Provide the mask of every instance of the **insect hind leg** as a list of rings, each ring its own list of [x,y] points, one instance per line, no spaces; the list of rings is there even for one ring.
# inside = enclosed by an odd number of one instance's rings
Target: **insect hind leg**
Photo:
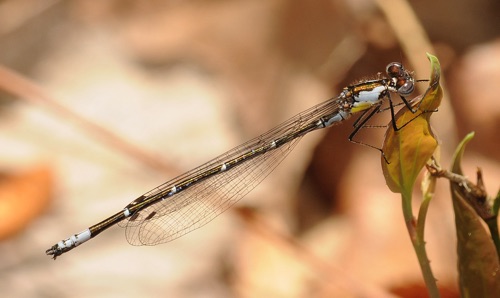
[[[355,120],[354,125],[354,129],[351,133],[348,138],[349,141],[356,144],[365,146],[379,151],[383,157],[386,163],[389,163],[382,149],[373,145],[365,143],[362,142],[354,139],[355,135],[363,128],[370,127],[365,125],[368,121],[371,118],[377,113],[378,113],[381,107],[379,104],[378,106],[374,108],[371,110],[366,110],[359,118]]]

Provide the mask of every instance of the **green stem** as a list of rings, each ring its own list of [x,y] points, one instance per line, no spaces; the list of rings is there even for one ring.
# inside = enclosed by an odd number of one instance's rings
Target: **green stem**
[[[432,193],[428,192],[424,193],[424,198],[421,204],[420,209],[418,214],[417,225],[417,234],[419,239],[423,239],[422,240],[423,243],[424,241],[425,221],[428,208],[433,195]]]
[[[489,228],[491,236],[493,240],[497,253],[500,262],[500,236],[498,226],[498,216],[500,205],[500,189],[497,193],[496,198],[493,200],[492,213],[494,217],[487,219],[486,222]]]
[[[411,201],[411,194],[405,196],[404,192],[402,195],[403,199],[402,205],[403,209],[403,213],[407,229],[415,251],[423,276],[428,291],[431,298],[436,298],[440,297],[439,291],[437,285],[436,280],[433,275],[427,255],[425,248],[425,242],[423,236],[423,224],[419,223],[419,227],[417,228],[415,219],[413,215]],[[418,222],[423,222],[420,218]],[[423,217],[425,218],[425,213]]]
[[[493,240],[497,253],[497,255],[500,261],[500,243],[499,232],[497,222],[497,218],[496,216],[487,221],[486,219],[486,222],[489,228],[491,236]]]

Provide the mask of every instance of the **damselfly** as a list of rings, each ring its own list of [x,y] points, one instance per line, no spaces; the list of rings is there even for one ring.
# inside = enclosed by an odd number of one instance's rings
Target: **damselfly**
[[[128,242],[133,245],[155,245],[173,240],[208,223],[240,199],[260,183],[286,156],[303,136],[310,132],[337,124],[347,119],[354,113],[362,113],[354,123],[354,129],[348,139],[354,142],[353,137],[380,108],[387,98],[391,112],[393,128],[397,129],[394,117],[394,105],[391,99],[391,92],[399,95],[406,106],[412,111],[410,104],[405,97],[413,92],[415,80],[410,72],[404,69],[401,63],[393,62],[387,66],[385,75],[379,74],[377,79],[364,81],[345,87],[339,96],[332,98],[297,115],[271,130],[223,154],[200,166],[165,183],[140,196],[114,215],[65,240],[59,242],[46,251],[46,255],[52,255],[54,259],[96,236],[105,230],[117,224],[124,228]]]

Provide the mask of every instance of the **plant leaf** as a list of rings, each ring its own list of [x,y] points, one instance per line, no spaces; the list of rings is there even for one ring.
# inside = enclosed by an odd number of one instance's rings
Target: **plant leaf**
[[[500,267],[497,253],[492,240],[484,227],[480,218],[475,211],[461,194],[461,186],[454,182],[450,182],[450,186],[452,195],[454,209],[458,243],[457,244],[459,279],[461,293],[462,297],[497,297],[500,292]],[[452,172],[458,174],[462,175],[461,165],[461,161],[466,144],[473,138],[474,133],[469,133],[459,145],[455,153],[453,160]]]
[[[434,55],[426,54],[431,63],[431,74],[429,86],[421,100],[413,102],[413,108],[419,110],[414,114],[405,107],[400,110],[396,115],[396,119],[397,127],[404,127],[398,131],[394,131],[392,125],[389,125],[382,149],[389,163],[382,158],[382,167],[386,182],[392,192],[410,194],[416,179],[421,170],[437,148],[438,143],[430,127],[429,120],[432,113],[439,107],[442,97],[442,90],[439,83],[440,75],[440,65],[438,60]]]

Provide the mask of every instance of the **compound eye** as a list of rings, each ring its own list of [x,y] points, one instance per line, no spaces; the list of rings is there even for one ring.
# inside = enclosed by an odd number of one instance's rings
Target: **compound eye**
[[[404,72],[402,64],[397,62],[393,62],[389,64],[388,65],[386,68],[386,73],[387,73],[389,77],[397,77],[402,76]]]
[[[399,94],[404,96],[409,95],[414,91],[414,85],[413,81],[406,81],[403,83],[402,81],[402,85],[398,84],[400,83],[399,81],[397,85],[401,87],[396,88]]]

